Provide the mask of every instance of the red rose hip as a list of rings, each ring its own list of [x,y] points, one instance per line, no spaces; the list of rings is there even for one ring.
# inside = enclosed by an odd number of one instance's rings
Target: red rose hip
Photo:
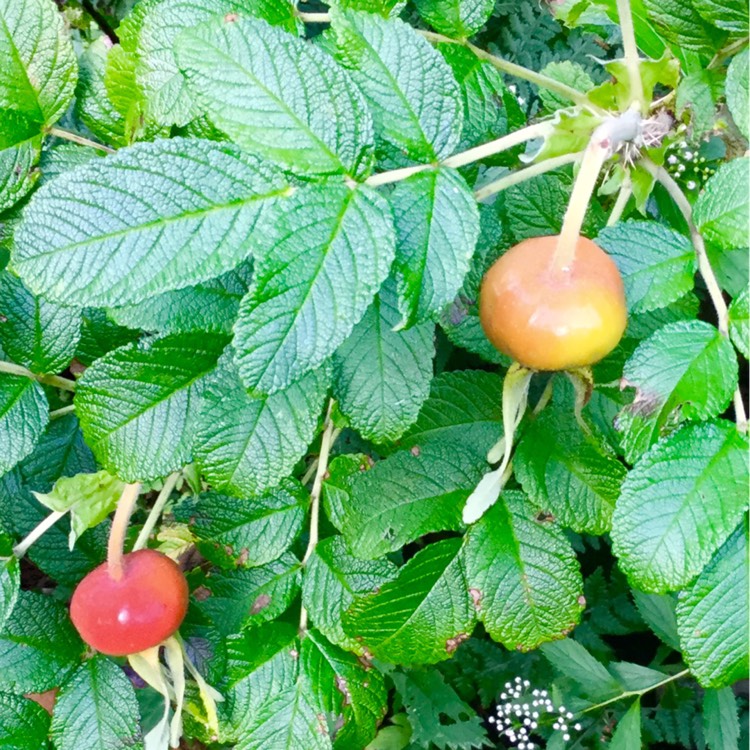
[[[122,556],[122,575],[118,581],[114,579],[106,562],[91,571],[80,583],[73,593],[70,611],[72,621],[84,641],[93,648],[105,654],[119,656],[136,653],[159,644],[177,631],[187,611],[189,592],[187,582],[180,568],[173,560],[154,550],[144,549]]]

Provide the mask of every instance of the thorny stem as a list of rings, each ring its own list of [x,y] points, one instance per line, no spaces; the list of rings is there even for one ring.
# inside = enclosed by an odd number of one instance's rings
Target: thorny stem
[[[581,713],[588,713],[604,707],[613,703],[632,697],[639,697],[655,689],[686,676],[691,672],[688,668],[676,674],[670,676],[659,682],[640,690],[626,691],[613,698],[594,705],[584,709]]]
[[[481,201],[514,185],[521,183],[534,177],[577,161],[581,156],[583,152],[578,152],[547,159],[524,168],[505,175],[475,191],[474,196],[477,201]]]
[[[108,570],[110,577],[116,581],[122,580],[123,572],[122,559],[124,551],[124,543],[129,521],[135,506],[141,487],[141,483],[132,483],[125,485],[117,506],[111,528],[108,542],[107,555]]]
[[[620,116],[609,118],[596,128],[584,153],[579,172],[572,191],[552,262],[555,269],[562,270],[569,268],[574,260],[578,239],[600,172],[605,162],[623,141],[631,141],[639,135],[641,119],[639,114],[632,109]]]
[[[624,59],[630,84],[632,100],[638,104],[641,112],[645,112],[647,108],[640,71],[640,64],[634,29],[630,0],[616,0],[624,50]]]
[[[729,315],[728,308],[709,260],[704,241],[693,221],[692,214],[692,207],[679,186],[668,172],[662,167],[658,166],[648,159],[644,158],[640,162],[646,169],[666,190],[682,214],[688,226],[698,263],[698,268],[705,284],[717,316],[717,324],[720,332],[724,337],[729,337]],[[747,432],[748,426],[748,421],[739,385],[734,393],[733,400],[737,427],[740,432]]]
[[[66,511],[56,511],[51,513],[42,520],[26,537],[13,548],[13,554],[19,559],[23,557],[31,546],[59,520],[68,512]]]
[[[449,157],[440,163],[445,167],[458,168],[509,149],[532,139],[545,137],[553,131],[552,123],[544,122],[528,126],[497,139]],[[419,172],[432,168],[434,164],[423,164],[388,171],[369,177],[365,183],[371,187],[375,187],[403,180]]]
[[[133,547],[133,552],[146,547],[149,538],[154,529],[159,518],[181,476],[181,472],[179,471],[168,476],[154,503]]]
[[[56,127],[52,127],[48,129],[48,134],[80,145],[90,147],[108,153],[115,153],[115,150],[108,146],[97,142],[80,135],[64,129]]]
[[[3,373],[25,377],[36,380],[41,383],[55,387],[67,391],[74,392],[76,387],[76,382],[56,375],[38,374],[31,371],[24,367],[11,362],[4,361],[0,361],[0,373]]]
[[[318,462],[311,492],[311,505],[309,539],[306,550],[301,562],[302,567],[306,565],[315,550],[319,537],[319,526],[320,504],[322,489],[322,484],[328,468],[328,462],[330,451],[334,441],[335,428],[331,418],[334,402],[332,399],[328,406]],[[304,605],[301,609],[299,630],[302,632],[306,631],[308,614]]]
[[[626,174],[617,196],[615,203],[609,216],[606,225],[611,226],[619,222],[623,214],[625,208],[632,194],[632,183],[628,173]]]

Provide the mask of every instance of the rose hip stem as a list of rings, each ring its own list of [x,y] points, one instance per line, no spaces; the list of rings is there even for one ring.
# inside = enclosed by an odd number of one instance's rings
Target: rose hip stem
[[[122,579],[123,573],[122,557],[124,552],[124,543],[129,522],[142,486],[139,482],[125,485],[118,503],[109,536],[107,558],[109,574],[112,579],[118,581]]]

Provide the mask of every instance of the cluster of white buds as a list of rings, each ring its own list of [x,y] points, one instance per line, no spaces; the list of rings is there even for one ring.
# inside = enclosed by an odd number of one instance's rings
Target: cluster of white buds
[[[667,169],[677,177],[686,178],[685,187],[689,190],[697,190],[704,181],[714,174],[716,170],[710,166],[706,157],[699,154],[700,148],[690,146],[684,139],[670,146],[666,161]]]
[[[565,742],[571,740],[572,733],[581,731],[581,724],[572,722],[575,715],[563,706],[555,707],[546,690],[532,689],[529,681],[516,676],[514,682],[506,682],[494,715],[487,720],[495,726],[500,736],[504,738],[520,750],[539,750],[541,746],[534,739],[540,724],[546,725],[553,717],[552,730],[561,732]]]

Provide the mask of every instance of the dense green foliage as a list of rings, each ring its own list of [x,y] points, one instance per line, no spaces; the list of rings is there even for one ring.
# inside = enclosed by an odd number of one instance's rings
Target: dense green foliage
[[[486,747],[673,747],[730,750],[748,742],[747,696],[735,688],[748,677],[748,443],[745,411],[748,345],[748,15],[741,0],[586,0],[495,2],[484,0],[347,0],[303,9],[282,0],[28,0],[0,0],[0,748],[11,750],[165,750],[171,728],[191,747],[273,750],[463,750]],[[533,374],[508,472],[496,471],[512,417],[502,382],[511,362],[487,341],[479,321],[478,296],[483,273],[507,248],[529,237],[559,234],[587,145],[638,111],[636,134],[613,138],[594,196],[583,195],[582,230],[615,260],[625,286],[630,323],[617,349],[587,371]],[[155,547],[182,563],[193,595],[176,652],[167,646],[162,667],[144,657],[110,658],[87,650],[70,621],[66,605],[80,579],[105,559],[112,517],[125,483],[142,484],[126,545]],[[58,689],[52,717],[27,696]],[[480,497],[488,509],[469,525],[463,512]]]

